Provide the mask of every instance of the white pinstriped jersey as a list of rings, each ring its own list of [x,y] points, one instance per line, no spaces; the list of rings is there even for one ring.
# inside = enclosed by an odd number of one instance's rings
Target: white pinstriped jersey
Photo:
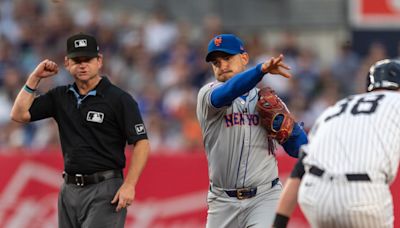
[[[382,90],[351,96],[338,102],[333,106],[329,108],[318,118],[309,135],[309,144],[303,147],[308,155],[304,160],[304,164],[315,165],[323,169],[333,173],[367,173],[373,178],[382,179],[391,182],[393,181],[398,169],[400,154],[400,92],[386,91]]]
[[[268,155],[268,146],[266,133],[264,128],[259,125],[259,116],[255,109],[258,97],[258,89],[254,88],[250,90],[246,99],[236,98],[233,102],[231,106],[223,107],[218,109],[212,106],[210,98],[211,91],[221,84],[217,82],[212,82],[202,87],[199,92],[197,106],[197,115],[202,131],[205,150],[207,155],[210,181],[215,186],[227,189],[234,189],[244,187],[253,187],[268,183],[278,177],[277,161],[273,155]]]
[[[381,90],[372,92],[351,96],[340,101],[325,111],[318,119],[309,134],[309,144],[302,147],[307,154],[303,161],[306,171],[299,188],[298,201],[304,213],[312,227],[357,227],[361,228],[392,227],[394,222],[392,198],[388,184],[393,181],[397,173],[400,155],[400,92]],[[345,174],[367,174],[372,181],[350,181]],[[325,171],[321,176],[310,174],[308,169],[313,165]]]

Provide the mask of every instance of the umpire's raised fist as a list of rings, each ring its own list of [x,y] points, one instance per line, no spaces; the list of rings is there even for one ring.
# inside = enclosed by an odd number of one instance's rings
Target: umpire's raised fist
[[[38,65],[32,73],[33,76],[40,78],[44,78],[52,76],[58,73],[58,65],[54,62],[47,59],[38,64]]]

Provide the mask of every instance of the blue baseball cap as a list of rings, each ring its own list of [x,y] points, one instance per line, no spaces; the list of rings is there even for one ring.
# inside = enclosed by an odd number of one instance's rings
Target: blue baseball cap
[[[213,52],[219,51],[234,55],[245,52],[244,46],[242,41],[236,36],[232,34],[221,34],[216,36],[209,42],[208,47],[208,52],[206,58],[206,62],[207,62],[211,61],[210,57]]]

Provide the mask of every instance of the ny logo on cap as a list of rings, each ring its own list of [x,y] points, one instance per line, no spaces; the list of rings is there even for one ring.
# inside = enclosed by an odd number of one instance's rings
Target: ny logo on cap
[[[214,40],[215,47],[216,46],[220,46],[222,42],[222,37],[216,37]]]
[[[79,40],[75,40],[74,43],[74,47],[76,48],[83,47],[87,47],[87,40],[85,39],[81,39]]]

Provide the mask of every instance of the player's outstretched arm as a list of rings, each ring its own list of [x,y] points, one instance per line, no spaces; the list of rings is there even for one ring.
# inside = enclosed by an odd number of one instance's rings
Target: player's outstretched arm
[[[262,79],[265,73],[262,72],[261,67],[262,64],[258,64],[258,65],[238,74],[234,77],[230,79],[214,90],[211,95],[211,101],[214,106],[215,107],[219,108],[223,106],[226,106],[231,104],[233,100],[254,88]]]
[[[273,57],[263,63],[261,69],[263,73],[278,74],[284,77],[289,78],[293,76],[286,70],[290,70],[290,67],[283,62],[284,58],[283,54],[281,54],[277,57]]]
[[[29,122],[31,117],[29,111],[35,97],[34,94],[38,86],[41,79],[44,78],[50,77],[58,73],[58,67],[56,63],[47,59],[37,65],[35,69],[30,75],[27,80],[26,83],[17,96],[11,111],[10,115],[11,119],[17,122],[26,123],[24,122]]]
[[[214,106],[218,108],[225,106],[230,105],[233,100],[247,92],[253,88],[261,81],[265,74],[269,73],[274,74],[279,74],[285,77],[290,78],[292,75],[285,70],[290,70],[290,67],[286,65],[283,61],[283,56],[282,54],[277,57],[273,57],[269,60],[263,63],[258,65],[238,74],[234,77],[230,79],[213,91],[211,95],[211,101]]]

